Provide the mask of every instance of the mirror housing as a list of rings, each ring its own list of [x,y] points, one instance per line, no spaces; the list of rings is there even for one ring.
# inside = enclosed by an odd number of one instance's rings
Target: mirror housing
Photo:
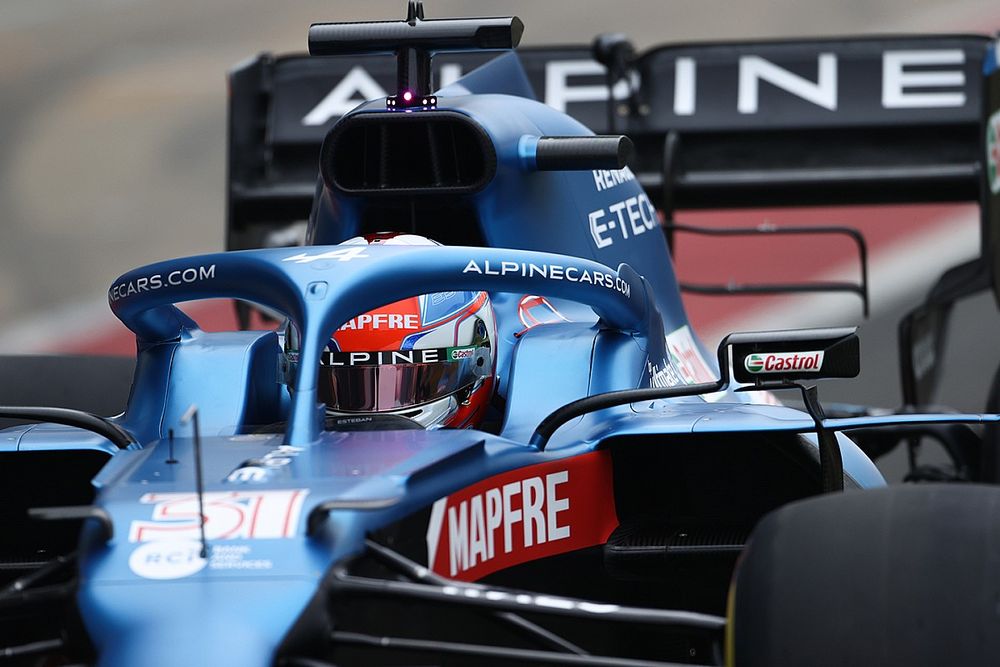
[[[737,333],[732,334],[723,341],[722,346],[732,348],[733,378],[740,383],[761,386],[787,383],[800,380],[856,377],[860,371],[860,346],[856,327],[833,328]]]

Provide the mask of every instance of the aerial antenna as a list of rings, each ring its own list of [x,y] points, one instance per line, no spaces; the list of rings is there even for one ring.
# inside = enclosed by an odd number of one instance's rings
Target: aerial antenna
[[[397,60],[397,89],[395,95],[387,97],[386,105],[389,110],[405,110],[436,107],[438,99],[432,94],[431,58],[434,53],[450,51],[505,50],[515,48],[519,43],[523,30],[523,23],[516,17],[448,19],[425,19],[422,0],[408,0],[406,20],[393,21],[312,24],[309,31],[309,52],[313,56],[393,53]]]
[[[174,464],[178,463],[177,459],[174,456],[174,429],[170,428],[168,431],[168,457],[166,461],[167,464]]]
[[[608,100],[606,108],[607,116],[607,126],[606,130],[610,135],[616,132],[618,109],[618,102],[615,98],[614,89],[618,82],[623,80],[627,82],[629,88],[628,111],[634,112],[635,102],[635,92],[632,81],[630,70],[635,60],[635,48],[625,35],[620,33],[604,33],[597,36],[592,44],[592,52],[594,59],[606,68],[606,83],[608,90]]]
[[[200,431],[197,406],[193,403],[181,418],[181,424],[186,424],[190,421],[193,426],[193,434],[195,465],[195,474],[196,490],[198,501],[199,523],[201,546],[200,555],[201,559],[207,559],[209,550],[205,530],[204,497],[204,491],[201,450]]]
[[[387,106],[394,106],[401,103],[402,106],[410,106],[411,101],[415,104],[417,97],[421,100],[423,107],[436,106],[436,101],[431,94],[431,53],[425,48],[408,47],[399,49],[396,53],[397,61],[397,95],[392,97],[393,105],[387,100]],[[406,23],[415,28],[419,21],[425,20],[422,0],[409,0]]]

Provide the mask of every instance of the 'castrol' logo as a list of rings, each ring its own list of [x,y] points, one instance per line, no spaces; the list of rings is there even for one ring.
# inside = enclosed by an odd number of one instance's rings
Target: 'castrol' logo
[[[761,354],[755,353],[747,356],[744,363],[746,369],[749,373],[760,374],[791,372],[819,372],[822,367],[824,351],[805,351],[803,352],[794,352]]]

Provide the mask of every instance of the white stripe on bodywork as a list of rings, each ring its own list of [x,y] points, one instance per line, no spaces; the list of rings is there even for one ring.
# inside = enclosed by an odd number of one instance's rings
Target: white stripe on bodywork
[[[448,499],[447,496],[436,501],[433,505],[426,535],[426,539],[428,552],[428,569],[433,570],[446,508]]]

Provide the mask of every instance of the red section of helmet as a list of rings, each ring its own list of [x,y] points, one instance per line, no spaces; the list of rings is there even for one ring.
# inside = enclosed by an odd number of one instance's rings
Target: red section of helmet
[[[419,301],[417,297],[411,297],[373,310],[353,318],[331,336],[341,351],[381,351],[400,350],[406,337],[422,330]]]
[[[484,304],[488,297],[485,292],[481,292],[463,308],[445,318],[426,325],[421,321],[419,297],[412,297],[381,307],[358,316],[347,322],[331,336],[340,351],[387,351],[403,349],[403,343],[406,338],[417,333],[428,332],[447,326],[451,326],[479,310]],[[458,344],[458,340],[453,340],[450,344]]]
[[[490,376],[483,381],[469,397],[467,401],[459,405],[458,409],[442,424],[450,428],[475,428],[484,417],[491,398],[493,394],[494,377]]]
[[[412,297],[376,309],[356,317],[346,323],[331,336],[341,351],[388,351],[402,349],[402,344],[406,337],[422,330],[423,326],[420,320],[420,308],[418,298]],[[357,244],[361,238],[370,245],[386,244],[395,245],[391,240],[399,238],[403,245],[437,245],[432,240],[417,236],[398,232],[377,232],[348,240],[346,244]]]
[[[384,243],[390,239],[403,235],[401,232],[378,232],[364,235],[364,239],[370,244]],[[432,243],[428,243],[430,246]]]

